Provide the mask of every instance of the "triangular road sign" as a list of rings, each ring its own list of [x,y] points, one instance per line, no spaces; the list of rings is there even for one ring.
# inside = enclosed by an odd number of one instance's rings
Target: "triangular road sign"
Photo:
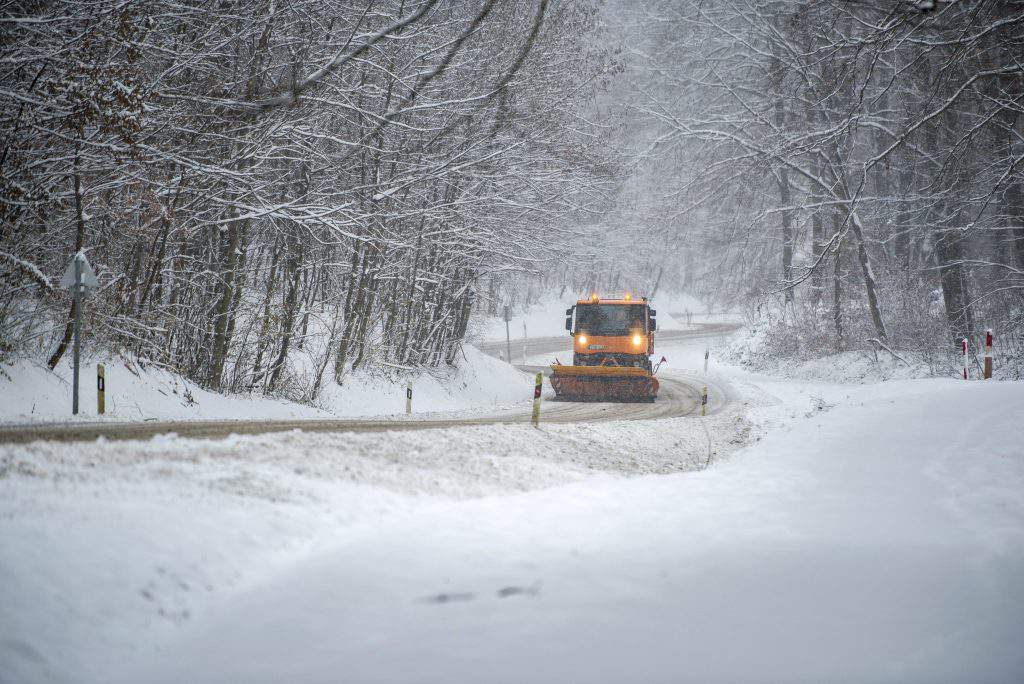
[[[83,252],[78,252],[72,259],[67,268],[60,282],[61,287],[69,289],[73,288],[75,281],[75,263],[76,259],[80,261],[80,268],[81,284],[87,288],[97,288],[99,284],[98,278]]]

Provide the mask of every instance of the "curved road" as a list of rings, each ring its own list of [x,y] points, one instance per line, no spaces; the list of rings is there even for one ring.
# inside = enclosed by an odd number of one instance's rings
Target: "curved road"
[[[445,427],[529,422],[529,412],[522,409],[509,409],[478,417],[456,417],[341,419],[170,421],[131,423],[120,422],[54,423],[0,427],[0,443],[22,443],[39,440],[70,441],[91,441],[101,437],[113,440],[146,439],[162,434],[173,433],[190,438],[222,438],[234,434],[242,435],[295,430],[326,432],[365,432],[440,428]],[[557,401],[551,392],[546,392],[542,420],[546,423],[589,422],[611,420],[634,420],[675,417],[691,414],[698,410],[700,398],[699,379],[677,372],[659,374],[660,388],[658,400],[654,404],[584,403]],[[739,327],[733,324],[702,324],[695,330],[658,332],[657,337],[660,342],[725,336]],[[528,352],[532,355],[569,350],[567,336],[529,339]],[[719,411],[728,400],[724,387],[711,385],[711,412]],[[488,342],[476,345],[484,352],[497,357],[505,348],[505,342]],[[547,366],[519,366],[527,372],[547,371]]]

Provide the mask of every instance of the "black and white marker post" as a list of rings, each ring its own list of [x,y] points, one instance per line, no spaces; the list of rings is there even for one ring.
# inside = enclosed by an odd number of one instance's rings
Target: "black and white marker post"
[[[105,366],[102,362],[97,365],[97,412],[99,416],[105,414]]]
[[[60,283],[61,287],[71,289],[73,294],[75,314],[73,325],[73,386],[72,409],[73,415],[77,415],[79,408],[80,345],[80,336],[83,294],[87,288],[96,288],[99,284],[96,276],[84,253],[80,251],[75,254],[67,268]]]
[[[538,372],[535,379],[534,398],[531,420],[532,426],[539,429],[539,424],[541,408],[541,399],[543,379],[543,372]]]
[[[708,346],[706,350],[704,358],[704,383],[701,396],[701,416],[705,416],[708,400],[708,392],[707,377],[708,363],[710,350]]]
[[[708,346],[704,356],[704,364],[703,368],[704,374],[704,382],[701,393],[700,421],[707,439],[707,456],[704,468],[708,469],[713,452],[711,436],[704,419],[706,415],[708,400],[708,393],[707,374],[710,349]]]

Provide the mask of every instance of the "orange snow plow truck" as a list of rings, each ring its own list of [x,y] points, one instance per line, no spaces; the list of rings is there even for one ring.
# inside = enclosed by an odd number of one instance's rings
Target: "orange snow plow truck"
[[[646,298],[636,301],[628,295],[621,299],[601,299],[595,294],[589,299],[582,299],[566,311],[565,327],[573,338],[573,365],[552,364],[551,384],[558,398],[571,401],[629,402],[653,402],[657,396],[659,385],[653,371],[650,356],[653,352],[653,340],[656,327],[656,311],[650,308]]]

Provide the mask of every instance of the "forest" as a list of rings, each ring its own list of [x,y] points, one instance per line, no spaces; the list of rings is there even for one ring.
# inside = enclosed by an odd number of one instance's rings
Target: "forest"
[[[995,330],[1005,373],[1024,372],[1024,2],[1009,0],[910,1],[826,0],[322,0],[233,2],[61,0],[5,3],[0,28],[0,361],[28,358],[53,368],[66,362],[75,304],[57,282],[73,254],[84,251],[102,283],[83,303],[90,339],[135,361],[168,369],[215,391],[258,392],[312,402],[324,386],[360,369],[397,370],[455,364],[472,319],[552,293],[629,289],[649,297],[668,289],[689,291],[713,306],[739,311],[765,331],[773,354],[805,358],[865,349],[949,375],[958,364],[959,340]]]
[[[767,329],[771,355],[804,357],[869,348],[905,363],[920,362],[940,376],[960,364],[960,340],[967,338],[973,357],[987,328],[1001,340],[1002,365],[1013,378],[1022,373],[1024,305],[1024,3],[1010,0],[939,2],[875,2],[866,0],[665,2],[620,3],[626,43],[639,46],[630,58],[631,116],[643,125],[632,150],[645,174],[637,194],[659,239],[682,250],[667,261],[694,290],[746,309],[749,320]]]

